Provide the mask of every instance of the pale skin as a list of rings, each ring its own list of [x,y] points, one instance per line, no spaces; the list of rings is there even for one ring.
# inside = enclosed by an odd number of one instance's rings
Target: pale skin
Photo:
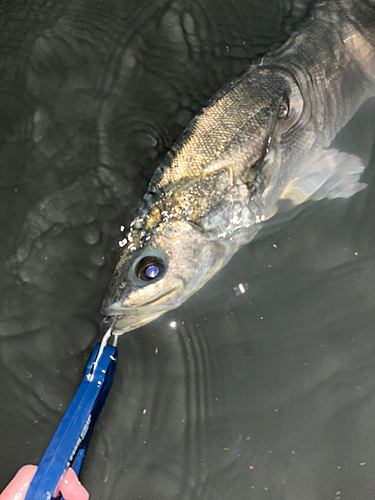
[[[20,469],[12,480],[0,495],[0,500],[24,500],[26,494],[29,486],[34,476],[38,466],[30,465],[26,465]],[[89,494],[79,481],[74,471],[70,467],[58,485],[58,489],[65,500],[88,500]]]

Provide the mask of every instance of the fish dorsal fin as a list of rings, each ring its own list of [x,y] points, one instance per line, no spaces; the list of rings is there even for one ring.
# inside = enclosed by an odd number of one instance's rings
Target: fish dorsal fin
[[[310,199],[315,200],[339,198],[347,198],[366,187],[367,185],[359,182],[359,179],[365,167],[365,166],[359,157],[339,151],[335,149],[329,149],[317,154],[298,172],[298,176],[288,184],[281,196],[282,199],[289,199],[296,205]]]

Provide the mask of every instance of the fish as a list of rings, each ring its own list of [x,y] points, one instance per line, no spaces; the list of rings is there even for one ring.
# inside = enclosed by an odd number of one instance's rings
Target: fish
[[[168,311],[177,308],[223,268],[241,246],[252,241],[264,223],[276,214],[280,200],[289,200],[293,206],[309,200],[347,198],[367,187],[359,180],[365,167],[360,158],[332,148],[331,142],[363,103],[375,94],[375,8],[370,1],[330,0],[316,5],[301,25],[280,49],[251,64],[244,72],[226,84],[203,108],[179,137],[153,175],[137,217],[130,225],[121,256],[117,264],[102,305],[103,330],[111,323],[114,335],[128,332],[149,323]]]

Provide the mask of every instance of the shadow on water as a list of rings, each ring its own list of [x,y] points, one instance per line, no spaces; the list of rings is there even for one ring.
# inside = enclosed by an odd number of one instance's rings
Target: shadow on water
[[[82,475],[92,499],[154,498],[285,499],[373,498],[375,451],[375,377],[373,328],[374,264],[374,140],[375,105],[370,101],[338,136],[336,145],[369,161],[365,176],[368,188],[350,199],[309,203],[291,211],[285,206],[254,242],[242,248],[225,269],[184,305],[143,328],[120,339],[118,374],[94,436]],[[214,92],[253,58],[284,40],[307,5],[284,2],[147,2],[89,3],[74,1],[40,4],[22,16],[22,2],[5,9],[2,38],[6,63],[1,79],[1,145],[0,200],[1,278],[0,353],[1,395],[0,429],[3,460],[1,487],[24,463],[37,463],[78,385],[91,350],[98,339],[99,308],[118,253],[119,228],[132,220],[153,170],[185,125]],[[246,293],[237,291],[241,282]]]

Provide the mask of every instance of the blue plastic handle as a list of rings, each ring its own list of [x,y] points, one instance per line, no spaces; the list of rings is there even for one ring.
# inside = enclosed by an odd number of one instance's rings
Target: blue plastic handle
[[[48,446],[40,462],[36,473],[26,495],[25,500],[48,500],[58,497],[53,496],[59,481],[66,471],[68,467],[72,467],[78,476],[81,469],[82,463],[95,425],[111,387],[116,368],[117,358],[117,347],[106,345],[97,360],[101,344],[97,343],[88,363],[84,377],[58,428]]]

